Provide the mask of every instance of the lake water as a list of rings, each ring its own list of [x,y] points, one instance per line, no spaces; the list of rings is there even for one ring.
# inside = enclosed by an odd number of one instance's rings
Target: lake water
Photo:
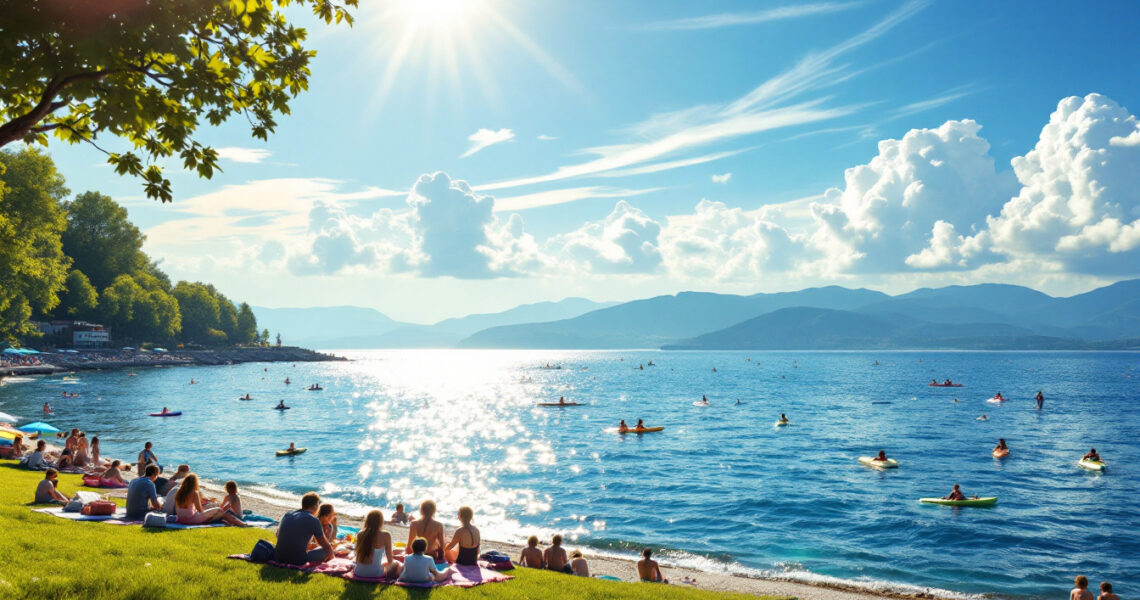
[[[434,498],[448,517],[463,503],[472,506],[486,538],[520,540],[527,534],[565,533],[578,546],[629,554],[648,544],[663,549],[666,563],[809,580],[839,579],[902,589],[911,586],[1013,597],[1064,597],[1075,574],[1116,582],[1123,595],[1140,581],[1140,501],[1136,493],[1140,459],[1140,353],[489,351],[348,351],[351,362],[159,368],[81,373],[79,384],[63,384],[60,377],[0,386],[0,410],[36,419],[45,400],[57,408],[50,422],[61,428],[79,427],[102,438],[103,454],[133,459],[148,439],[165,465],[187,462],[206,479],[233,479],[261,494],[289,497],[314,488],[337,500],[343,513]],[[946,495],[957,481],[968,494],[1000,496],[996,508],[952,508],[918,504],[918,497]],[[622,436],[611,432],[621,418],[666,427],[663,433]],[[880,472],[856,463],[883,448],[901,463],[898,471]],[[1104,475],[1083,471],[1075,462],[1094,445],[1110,466]],[[989,455],[999,436],[1008,440],[1013,455],[1001,462]],[[562,396],[588,405],[564,409],[533,406]],[[310,450],[299,457],[274,458],[291,441]],[[948,377],[966,384],[963,388],[929,388],[927,382]],[[164,406],[184,412],[181,418],[148,418]],[[1044,411],[1035,410],[1032,397],[1040,388],[1046,395]],[[999,406],[984,401],[998,390],[1011,400]],[[773,427],[781,411],[794,422],[790,427]],[[63,390],[81,392],[79,399],[60,399]],[[305,391],[310,382],[321,382],[324,392]],[[704,393],[713,406],[693,406]],[[283,398],[292,410],[271,410]],[[248,391],[255,401],[236,400]]]

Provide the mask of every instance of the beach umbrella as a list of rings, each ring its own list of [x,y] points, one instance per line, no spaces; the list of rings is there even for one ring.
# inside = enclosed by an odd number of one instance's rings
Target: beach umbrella
[[[8,414],[9,413],[0,412],[0,421],[5,422],[10,422],[14,423],[20,419],[15,416]]]
[[[13,445],[13,439],[5,438],[0,437],[0,446],[9,446]]]
[[[15,438],[17,434],[18,435],[24,435],[21,433],[13,433],[6,431],[0,430],[0,439],[6,439],[10,440]]]
[[[37,433],[41,434],[54,433],[58,433],[60,430],[46,423],[37,421],[17,428],[24,433]]]

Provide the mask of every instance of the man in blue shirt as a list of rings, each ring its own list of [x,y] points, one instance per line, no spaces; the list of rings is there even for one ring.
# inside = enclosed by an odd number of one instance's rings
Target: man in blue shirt
[[[285,564],[300,565],[325,562],[333,557],[333,550],[316,515],[320,504],[320,496],[311,492],[303,495],[301,509],[287,513],[281,519],[277,534],[277,541],[274,560]],[[309,541],[315,537],[320,547],[311,551],[307,551]]]
[[[154,482],[160,472],[157,465],[151,464],[146,467],[144,476],[132,480],[128,487],[126,505],[126,520],[142,520],[148,512],[148,500],[150,509],[157,510],[161,509],[158,499]]]

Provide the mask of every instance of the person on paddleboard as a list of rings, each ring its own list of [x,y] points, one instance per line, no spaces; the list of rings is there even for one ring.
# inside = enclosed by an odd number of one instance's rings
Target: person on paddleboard
[[[873,461],[880,462],[887,462],[888,460],[884,450],[880,450],[877,456],[872,459]]]
[[[1044,397],[1042,391],[1039,390],[1035,396],[1036,404],[1036,409],[1043,409]]]
[[[781,423],[789,423],[788,419],[784,413],[781,413],[779,421]]]
[[[1089,460],[1098,462],[1102,462],[1100,457],[1095,448],[1091,448],[1089,452],[1082,457],[1082,460]]]

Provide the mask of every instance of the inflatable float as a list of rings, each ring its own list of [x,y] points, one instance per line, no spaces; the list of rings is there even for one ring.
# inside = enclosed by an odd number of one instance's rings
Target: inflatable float
[[[880,461],[875,459],[875,457],[858,457],[858,462],[866,466],[878,469],[894,469],[899,467],[897,460],[888,458],[886,461]]]
[[[150,413],[149,416],[154,417],[173,417],[182,415],[182,411],[166,411],[168,412]]]
[[[1010,451],[1007,447],[1006,449],[993,449],[992,456],[996,459],[1000,459],[1009,456]]]
[[[1082,468],[1092,471],[1101,472],[1106,471],[1107,467],[1106,463],[1089,459],[1081,459],[1077,464]]]

